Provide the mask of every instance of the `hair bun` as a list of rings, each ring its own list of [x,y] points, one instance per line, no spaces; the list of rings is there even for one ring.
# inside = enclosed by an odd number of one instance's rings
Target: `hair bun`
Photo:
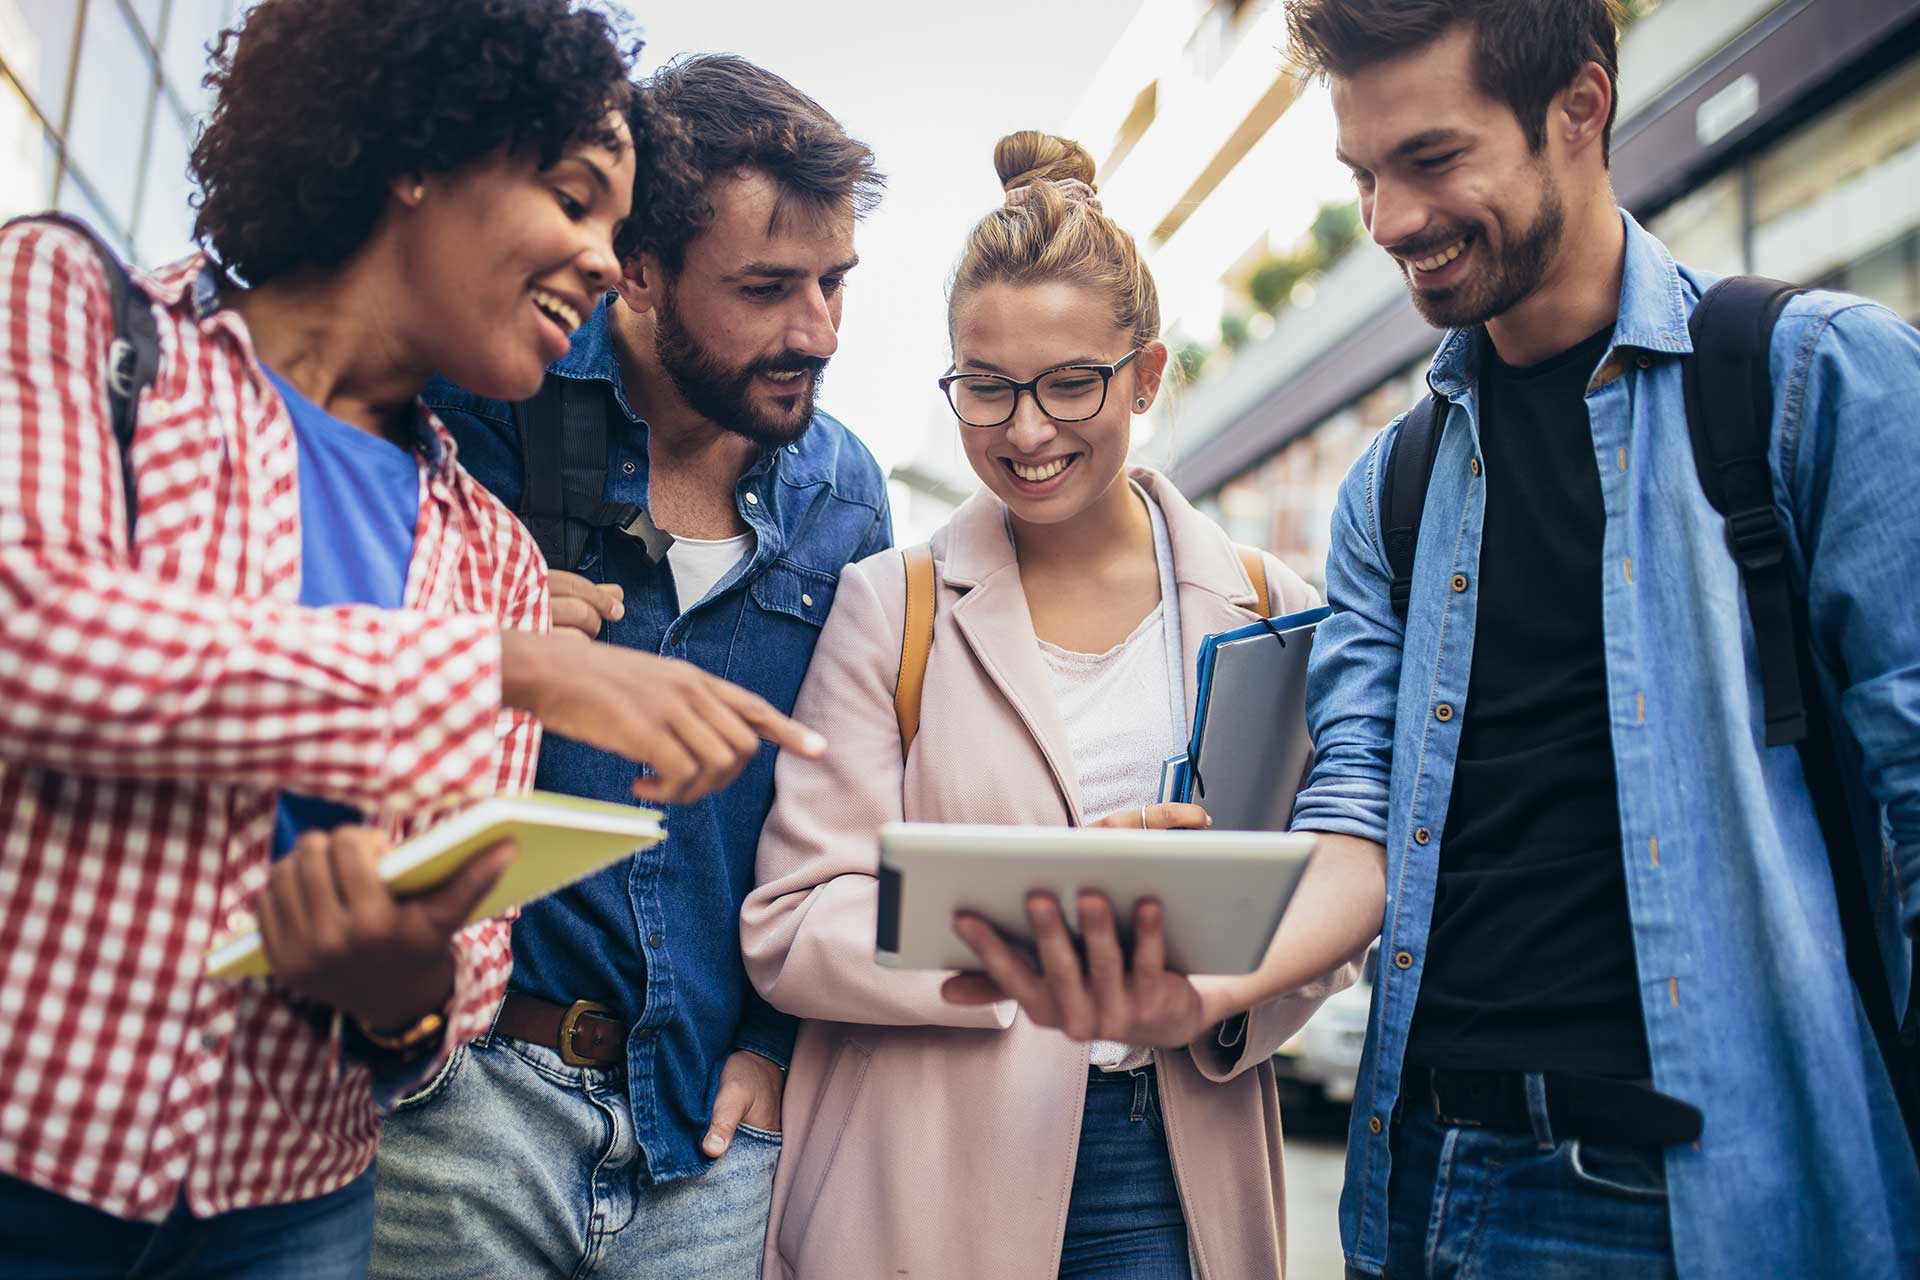
[[[1078,142],[1038,131],[1024,130],[1001,137],[994,150],[994,163],[1004,191],[1011,192],[1043,180],[1054,182],[1077,180],[1096,192],[1094,159]]]

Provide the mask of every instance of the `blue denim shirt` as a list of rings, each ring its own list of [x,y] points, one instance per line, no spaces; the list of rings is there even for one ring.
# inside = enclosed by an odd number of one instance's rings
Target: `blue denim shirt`
[[[1688,316],[1710,279],[1676,266],[1663,246],[1630,219],[1617,330],[1586,394],[1605,513],[1602,615],[1624,858],[1642,1005],[1656,1087],[1705,1111],[1701,1141],[1666,1154],[1674,1246],[1682,1277],[1745,1280],[1759,1275],[1905,1276],[1920,1262],[1920,1180],[1885,1073],[1847,973],[1826,853],[1793,746],[1766,748],[1757,659],[1737,569],[1695,472],[1681,391]],[[1382,465],[1399,422],[1388,427],[1343,482],[1333,518],[1328,603],[1310,666],[1309,718],[1319,755],[1293,825],[1377,840],[1388,850],[1382,958],[1353,1114],[1340,1226],[1349,1263],[1377,1274],[1387,1247],[1389,1156],[1407,1038],[1421,979],[1462,714],[1471,670],[1484,499],[1476,468],[1478,331],[1452,331],[1442,341],[1427,380],[1449,407],[1425,509],[1406,626],[1393,614],[1378,515]],[[1823,693],[1836,715],[1895,997],[1904,1005],[1911,951],[1900,932],[1920,915],[1920,509],[1920,336],[1883,309],[1856,298],[1815,292],[1790,303],[1772,343],[1774,491],[1791,536],[1792,571],[1807,594]],[[1441,835],[1423,847],[1409,838],[1422,825]]]
[[[711,1163],[699,1152],[725,1057],[744,1048],[786,1065],[796,1024],[761,1001],[746,978],[738,945],[738,910],[754,881],[756,845],[772,799],[775,749],[763,743],[758,756],[726,791],[668,811],[666,841],[525,909],[513,932],[513,989],[563,1004],[584,998],[609,1005],[633,1027],[627,1046],[631,1119],[655,1182],[696,1175]],[[843,566],[891,545],[891,522],[883,475],[867,450],[838,420],[820,412],[800,442],[762,455],[735,485],[735,507],[756,538],[751,558],[725,575],[705,598],[681,612],[669,565],[651,564],[640,541],[612,529],[591,535],[577,573],[624,588],[624,618],[604,624],[599,640],[680,658],[752,690],[790,713]],[[603,300],[548,375],[599,382],[618,409],[604,496],[610,501],[647,504],[649,468],[646,425],[626,403]],[[518,508],[524,481],[521,443],[508,408],[436,379],[425,395],[457,441],[462,464],[510,507]],[[604,800],[631,802],[636,764],[550,733],[538,758],[537,787]]]

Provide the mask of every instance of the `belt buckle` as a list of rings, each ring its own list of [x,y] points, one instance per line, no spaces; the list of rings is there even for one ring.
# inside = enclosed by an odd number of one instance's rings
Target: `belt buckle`
[[[612,1018],[614,1011],[609,1006],[585,1000],[577,1000],[567,1010],[562,1019],[559,1030],[557,1049],[566,1064],[578,1067],[597,1067],[605,1064],[579,1055],[573,1047],[573,1039],[579,1019],[586,1014],[594,1014]]]

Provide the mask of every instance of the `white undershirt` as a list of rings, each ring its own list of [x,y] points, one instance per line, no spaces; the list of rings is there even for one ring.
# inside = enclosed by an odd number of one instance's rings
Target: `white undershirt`
[[[1089,821],[1117,812],[1129,812],[1158,800],[1163,762],[1183,749],[1185,734],[1184,683],[1180,674],[1178,604],[1174,589],[1170,551],[1159,510],[1147,499],[1154,520],[1163,599],[1121,644],[1102,654],[1078,653],[1038,640],[1079,783],[1082,813]],[[1135,1069],[1152,1061],[1152,1049],[1096,1040],[1090,1048],[1090,1063],[1107,1071]],[[1114,904],[1117,911],[1129,911],[1132,904]]]
[[[730,538],[715,540],[689,538],[676,535],[667,552],[667,557],[682,614],[699,603],[728,572],[753,549],[755,535],[750,531]]]

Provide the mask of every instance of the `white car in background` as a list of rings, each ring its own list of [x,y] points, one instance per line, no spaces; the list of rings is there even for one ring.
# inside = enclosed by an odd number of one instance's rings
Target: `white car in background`
[[[1368,1028],[1374,982],[1378,963],[1378,943],[1366,955],[1361,979],[1352,986],[1329,997],[1304,1028],[1276,1051],[1274,1067],[1284,1089],[1288,1083],[1329,1103],[1345,1105],[1352,1101]]]

